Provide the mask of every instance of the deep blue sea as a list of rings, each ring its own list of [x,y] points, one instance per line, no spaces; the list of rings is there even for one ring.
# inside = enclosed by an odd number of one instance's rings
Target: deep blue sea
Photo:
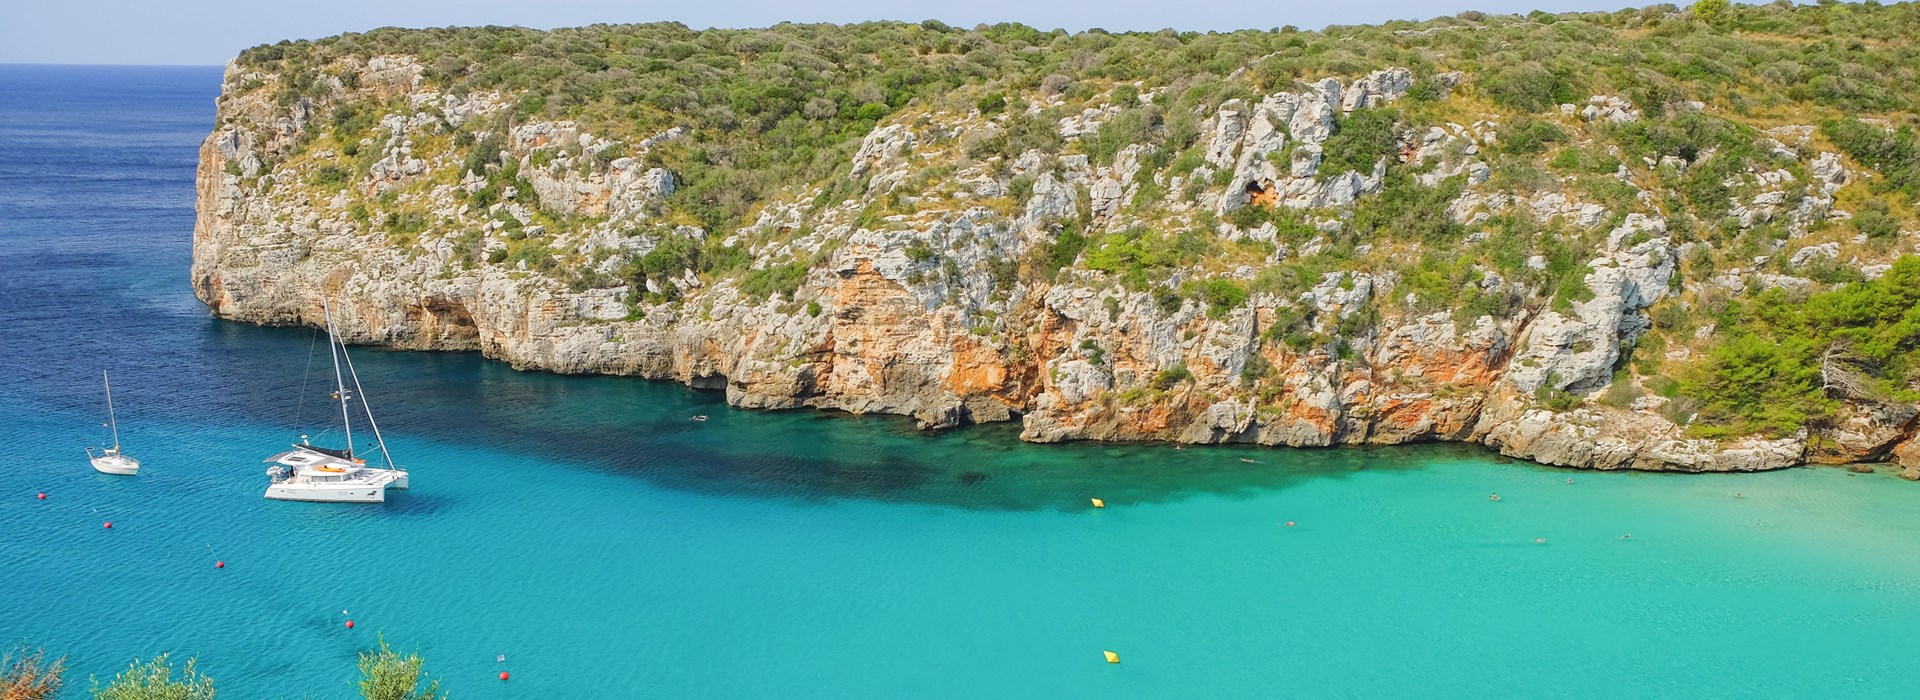
[[[262,458],[327,425],[314,389],[303,389],[313,333],[213,321],[188,289],[195,150],[212,125],[218,68],[0,67],[0,645],[27,641],[71,660],[70,699],[140,656],[195,657],[226,698],[353,698],[354,657],[382,635],[399,649],[417,649],[454,698],[796,697],[1778,698],[1920,697],[1920,484],[1820,467],[1754,475],[1595,474],[1501,462],[1474,447],[1422,446],[1361,451],[1020,444],[1010,425],[922,435],[898,418],[729,410],[718,397],[656,382],[519,373],[474,355],[356,350],[356,361],[397,459],[412,469],[414,488],[377,507],[266,502]],[[104,441],[100,370],[112,370],[127,451],[145,463],[135,478],[93,473],[81,448]]]

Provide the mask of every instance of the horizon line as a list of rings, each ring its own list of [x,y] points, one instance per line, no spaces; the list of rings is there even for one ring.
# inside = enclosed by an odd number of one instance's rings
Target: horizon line
[[[0,67],[18,67],[22,66],[43,67],[117,67],[140,68],[224,68],[225,64],[183,64],[161,63],[148,64],[132,63],[85,63],[13,61],[0,61]]]

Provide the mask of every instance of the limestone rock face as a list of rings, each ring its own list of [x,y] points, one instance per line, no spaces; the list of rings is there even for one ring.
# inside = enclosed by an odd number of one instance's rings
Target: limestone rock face
[[[1233,172],[1227,188],[1216,204],[1221,215],[1258,201],[1269,206],[1275,203],[1297,209],[1340,207],[1352,204],[1358,196],[1379,192],[1387,164],[1382,160],[1366,173],[1351,171],[1323,177],[1320,171],[1322,145],[1334,132],[1336,114],[1383,105],[1403,96],[1412,83],[1411,73],[1402,67],[1378,71],[1347,86],[1331,78],[1313,84],[1309,90],[1297,93],[1281,92],[1266,96],[1252,107],[1237,99],[1223,104],[1213,118],[1214,130],[1204,155],[1209,164]],[[1287,168],[1276,167],[1273,156],[1285,151],[1291,143],[1293,148]]]
[[[1895,461],[1902,467],[1901,477],[1910,480],[1920,480],[1920,437],[1910,437],[1894,450]]]
[[[1067,148],[974,158],[968,147],[1005,132],[1008,116],[936,111],[906,115],[870,130],[826,184],[794,183],[759,204],[737,229],[710,231],[667,209],[681,181],[654,149],[698,134],[698,124],[618,138],[572,120],[505,120],[516,95],[436,92],[411,57],[383,57],[328,67],[326,89],[287,104],[244,86],[277,79],[229,67],[218,126],[200,149],[192,286],[217,317],[270,325],[318,325],[325,298],[346,341],[411,349],[477,351],[524,369],[653,377],[720,393],[739,408],[813,408],[913,416],[926,429],[1018,419],[1026,441],[1129,440],[1319,446],[1466,440],[1544,463],[1598,469],[1747,471],[1818,461],[1898,460],[1920,478],[1915,407],[1848,405],[1821,436],[1716,441],[1690,438],[1661,397],[1597,401],[1649,325],[1647,310],[1676,292],[1676,261],[1687,258],[1652,205],[1648,193],[1622,174],[1626,195],[1598,205],[1571,189],[1513,193],[1488,185],[1501,127],[1495,118],[1396,131],[1399,151],[1362,170],[1323,172],[1326,144],[1343,114],[1395,103],[1415,85],[1412,71],[1389,67],[1347,84],[1333,78],[1200,108],[1197,147],[1184,171],[1149,143],[1090,148],[1121,106],[1097,104],[1050,122]],[[1510,267],[1467,269],[1448,282],[1501,304],[1447,310],[1419,304],[1408,264],[1436,246],[1484,243],[1503,214],[1584,231],[1593,250],[1578,274],[1583,290],[1554,305],[1541,287],[1550,260],[1535,253]],[[1354,204],[1382,191],[1390,165],[1412,169],[1414,187],[1465,186],[1440,215],[1469,226],[1469,237],[1388,250],[1353,218]],[[1839,155],[1813,154],[1799,185],[1767,173],[1751,173],[1733,207],[1759,221],[1824,222],[1836,190],[1858,176]],[[1180,231],[1208,239],[1207,267],[1170,269],[1147,285],[1124,281],[1115,242]],[[344,104],[386,106],[361,142],[313,149],[315,125]],[[1755,263],[1696,282],[1722,292],[1814,283]],[[1561,118],[1569,126],[1640,118],[1624,100],[1599,96]],[[1810,239],[1780,251],[1791,267],[1842,256],[1840,243]],[[1231,224],[1247,207],[1298,209],[1301,225]],[[669,254],[677,250],[727,257],[734,266],[718,273]],[[1343,245],[1354,266],[1288,267]],[[1810,136],[1770,131],[1785,152],[1812,154]],[[473,144],[501,144],[498,155],[450,148],[456,132]],[[1574,407],[1549,411],[1540,396],[1558,396]],[[1218,282],[1241,296],[1204,293]]]
[[[1506,382],[1520,392],[1533,392],[1545,386],[1558,390],[1582,392],[1602,387],[1607,381],[1624,345],[1630,345],[1638,334],[1650,325],[1640,311],[1665,297],[1675,265],[1668,239],[1661,237],[1590,262],[1585,286],[1593,295],[1588,301],[1573,302],[1571,315],[1548,309],[1530,327],[1523,350],[1505,376]]]
[[[1378,106],[1397,99],[1409,90],[1413,83],[1412,72],[1405,68],[1392,68],[1371,73],[1368,77],[1357,80],[1344,92],[1341,101],[1343,111],[1350,112],[1354,110]]]

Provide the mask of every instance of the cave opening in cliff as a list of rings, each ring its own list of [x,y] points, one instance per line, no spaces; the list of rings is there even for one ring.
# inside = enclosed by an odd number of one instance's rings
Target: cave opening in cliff
[[[1245,190],[1249,197],[1251,205],[1260,206],[1271,208],[1277,204],[1277,189],[1271,181],[1262,181],[1256,180],[1247,182]]]

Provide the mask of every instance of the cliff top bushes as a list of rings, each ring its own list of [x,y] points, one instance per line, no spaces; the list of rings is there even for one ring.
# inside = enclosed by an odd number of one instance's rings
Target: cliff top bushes
[[[1830,3],[1803,7],[1783,2],[1684,10],[1671,4],[1596,13],[1493,15],[1470,13],[1427,21],[1331,27],[1323,31],[1129,32],[1043,30],[1011,23],[958,28],[939,23],[783,24],[763,29],[695,31],[676,23],[593,26],[545,31],[499,26],[410,30],[390,28],[254,47],[239,54],[238,67],[279,74],[275,95],[285,103],[324,91],[326,79],[357,83],[359,74],[337,72],[338,61],[406,53],[422,64],[428,84],[457,94],[485,89],[518,95],[518,118],[579,118],[598,134],[634,141],[673,126],[694,126],[692,137],[656,149],[655,157],[683,179],[671,206],[714,229],[733,224],[779,187],[827,179],[842,167],[860,138],[882,119],[914,104],[955,112],[1004,112],[1012,118],[1002,138],[974,149],[977,158],[1059,146],[1054,120],[1085,105],[1114,101],[1130,108],[1082,146],[1098,160],[1133,142],[1158,142],[1178,154],[1198,139],[1192,105],[1269,92],[1325,76],[1352,78],[1389,65],[1410,66],[1421,77],[1456,69],[1468,77],[1461,89],[1516,113],[1536,113],[1595,94],[1624,94],[1653,116],[1667,104],[1696,99],[1739,113],[1775,110],[1796,102],[1839,113],[1920,111],[1920,45],[1911,29],[1920,25],[1920,6]],[[1331,148],[1329,155],[1359,161],[1378,152],[1371,114],[1343,126],[1358,148]],[[1646,133],[1652,150],[1668,153],[1698,149],[1697,121],[1677,120],[1678,133]],[[1150,107],[1134,107],[1142,90],[1160,90]],[[341,124],[358,125],[359,114],[340,113]],[[1040,114],[1028,115],[1028,98],[1039,97]],[[1439,92],[1429,80],[1417,94]]]

